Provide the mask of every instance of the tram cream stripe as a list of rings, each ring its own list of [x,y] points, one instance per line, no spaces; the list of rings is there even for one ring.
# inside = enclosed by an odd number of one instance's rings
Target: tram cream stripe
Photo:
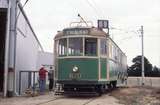
[[[64,38],[72,38],[83,37],[88,38],[86,37],[91,38],[101,38],[105,39],[105,38],[100,36],[96,36],[84,35],[74,35],[76,36],[72,35],[73,36],[69,35],[71,36],[63,36],[59,38],[54,39],[57,40]]]
[[[63,57],[57,57],[58,59],[71,58],[89,58],[98,59],[98,57],[88,56],[67,56]]]
[[[101,68],[100,55],[100,50],[98,50],[100,47],[100,39],[98,39],[98,48],[97,46],[98,58],[99,58],[98,61],[98,69],[99,81],[101,78]]]
[[[108,82],[110,78],[109,75],[110,77],[109,73],[110,69],[109,64],[109,49],[110,51],[109,46],[109,39],[107,37],[107,46],[108,44],[107,51],[108,51],[107,56],[107,73],[106,71],[107,75],[106,73],[107,77]]]

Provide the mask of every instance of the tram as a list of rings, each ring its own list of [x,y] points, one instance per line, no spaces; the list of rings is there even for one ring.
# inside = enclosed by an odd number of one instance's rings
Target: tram
[[[118,46],[109,36],[105,31],[96,27],[85,25],[87,26],[78,25],[81,23],[77,22],[77,25],[66,28],[61,31],[58,31],[54,39],[54,54],[55,62],[56,74],[55,72],[56,83],[60,85],[62,90],[64,94],[79,94],[96,93],[101,94],[107,90],[105,89],[115,88],[118,82],[119,83],[123,83],[127,76],[127,58],[126,56]]]

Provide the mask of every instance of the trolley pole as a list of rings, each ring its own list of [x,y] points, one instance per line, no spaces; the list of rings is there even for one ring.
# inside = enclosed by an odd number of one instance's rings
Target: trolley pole
[[[142,64],[141,62],[142,66],[142,87],[145,83],[144,82],[144,76],[145,78],[144,71],[144,49],[143,36],[144,32],[143,31],[143,26],[141,26],[141,36],[142,48],[142,56],[141,60]]]

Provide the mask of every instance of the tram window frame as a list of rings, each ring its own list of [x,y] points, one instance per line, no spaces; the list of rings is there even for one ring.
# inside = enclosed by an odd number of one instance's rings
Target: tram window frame
[[[74,37],[72,38],[68,38],[68,42],[69,40],[68,45],[68,56],[83,56],[83,38],[81,37]],[[74,47],[72,50],[71,47]],[[72,41],[72,43],[71,43],[71,39]],[[78,50],[75,49],[76,47],[77,49]],[[72,44],[73,44],[74,45],[70,45]],[[75,40],[76,39],[78,40]],[[81,40],[80,41],[80,39],[81,39]],[[79,42],[78,43],[78,41],[79,41]],[[76,43],[77,43],[77,44],[76,45]]]
[[[67,56],[67,38],[61,38],[63,39],[59,39],[58,48],[58,56]],[[61,42],[62,45],[60,45]]]
[[[59,55],[59,47],[57,46],[59,46],[58,42],[59,44],[58,40],[55,40],[55,44],[54,42],[55,46],[54,45],[55,56]]]
[[[107,57],[107,40],[105,39],[100,39],[100,54],[102,55],[106,55]]]
[[[112,50],[112,43],[110,41],[109,46],[109,57],[112,58],[112,53],[113,55]]]
[[[114,47],[116,46],[112,45],[112,59],[114,59],[115,53],[115,52],[114,49],[115,51]]]
[[[97,56],[97,52],[99,52],[97,50],[98,46],[98,42],[97,38],[85,38],[85,42],[84,40],[85,44],[84,48],[85,47],[84,49],[86,50],[84,52],[85,56]],[[90,49],[90,50],[89,51],[89,49]]]

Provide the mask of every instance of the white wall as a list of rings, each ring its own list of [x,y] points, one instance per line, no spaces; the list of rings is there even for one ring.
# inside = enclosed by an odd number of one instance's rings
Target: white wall
[[[38,54],[37,65],[37,69],[38,69],[43,65],[47,65],[45,66],[49,65],[47,66],[52,65],[54,64],[53,60],[54,62],[53,57],[53,53],[47,52],[41,52],[41,50]]]
[[[17,35],[16,52],[16,69],[19,70],[36,70],[36,61],[37,59],[39,46],[36,39],[35,38],[33,34],[25,20],[23,16],[21,15],[20,15],[18,20],[18,24],[17,28],[21,30],[22,31],[24,35],[23,35],[18,31],[17,30]]]
[[[22,13],[20,10],[20,14],[18,18],[17,29],[16,47],[16,77],[15,75],[16,79],[16,89],[18,93],[19,85],[19,71],[37,71],[36,64],[37,66],[37,60],[39,48],[39,44],[35,36],[35,34],[32,29],[32,28],[28,22],[26,18]],[[27,85],[26,85],[28,82],[28,77],[27,73],[25,74],[23,74],[22,79],[22,91],[26,89],[27,87]],[[19,14],[19,11],[18,12]]]
[[[9,0],[0,0],[0,8],[7,8],[8,6],[8,2],[7,1]]]
[[[14,61],[15,63],[15,75],[14,75],[10,76],[9,74],[8,79],[8,86],[12,85],[11,86],[13,90],[13,84],[14,76],[15,76],[15,86],[16,92],[18,92],[19,86],[19,71],[27,71],[25,70],[32,71],[37,71],[37,67],[38,51],[41,50],[42,50],[42,48],[37,38],[25,13],[21,7],[22,6],[17,6],[19,10],[15,11],[16,0],[10,0],[11,6],[11,15],[10,20],[11,18],[10,25],[10,30],[13,30],[11,31],[10,32],[10,42],[9,53],[9,67],[13,68],[14,66]],[[22,85],[23,91],[26,87],[27,88],[28,79],[28,75],[27,74],[23,74],[22,79]],[[8,0],[0,0],[0,8],[8,8]],[[17,20],[17,21],[16,34],[14,30],[15,23],[15,19],[16,15],[18,16]],[[16,46],[15,44],[14,42],[16,42]],[[18,17],[19,12],[20,14]],[[15,52],[15,54],[13,53]],[[15,51],[14,50],[15,48]]]

